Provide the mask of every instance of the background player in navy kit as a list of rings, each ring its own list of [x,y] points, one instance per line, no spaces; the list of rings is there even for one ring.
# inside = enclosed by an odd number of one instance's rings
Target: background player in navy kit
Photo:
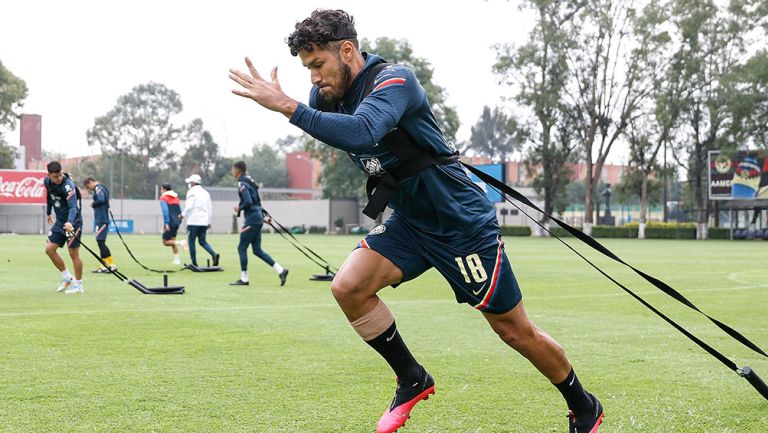
[[[583,389],[560,345],[528,319],[515,278],[505,254],[493,206],[457,163],[438,162],[398,178],[388,202],[394,213],[383,225],[374,229],[350,255],[332,282],[333,295],[358,334],[386,360],[398,376],[398,387],[393,400],[378,422],[378,433],[393,433],[406,422],[414,405],[434,391],[434,380],[414,358],[400,336],[391,312],[376,293],[384,287],[412,279],[434,266],[451,285],[457,300],[478,309],[503,341],[523,355],[561,391],[569,409],[570,432],[595,433],[602,419],[604,411],[597,399]],[[445,142],[429,106],[425,91],[409,68],[393,64],[378,70],[382,59],[375,55],[360,52],[353,20],[346,12],[334,10],[318,10],[298,24],[287,40],[292,53],[300,57],[303,65],[309,69],[313,86],[308,107],[282,93],[275,68],[270,81],[264,80],[246,57],[246,64],[251,75],[230,69],[230,78],[243,87],[232,92],[250,98],[266,108],[283,114],[295,125],[326,144],[348,152],[357,165],[370,176],[382,176],[403,171],[410,161],[400,161],[388,146],[379,144],[393,134],[406,133],[419,149],[411,149],[446,161],[454,151]],[[378,71],[374,77],[367,76],[375,67]]]
[[[240,202],[235,208],[235,212],[239,217],[241,212],[245,212],[245,220],[240,231],[240,241],[237,245],[237,252],[240,256],[240,279],[229,285],[234,286],[247,286],[249,281],[248,274],[248,246],[250,245],[254,255],[262,260],[274,269],[280,279],[280,285],[284,287],[289,271],[281,266],[265,251],[261,249],[261,227],[264,223],[265,219],[259,196],[259,188],[251,177],[247,175],[244,161],[238,161],[232,165],[232,174],[237,180],[237,192],[240,196]]]
[[[91,206],[94,210],[95,237],[100,251],[100,256],[113,270],[117,269],[110,250],[106,244],[106,239],[108,234],[109,220],[110,195],[109,190],[92,177],[87,177],[83,184],[91,193],[93,198]],[[100,265],[93,273],[109,273],[108,269]]]
[[[62,280],[56,291],[69,294],[76,293],[83,293],[82,276],[83,265],[79,255],[79,237],[82,231],[82,219],[80,207],[79,193],[75,184],[67,175],[63,173],[61,164],[57,161],[52,161],[47,166],[48,175],[44,181],[47,194],[47,205],[46,209],[48,223],[52,225],[48,235],[45,251],[56,268],[61,272]],[[70,273],[57,250],[66,244],[72,261],[75,274],[74,276]],[[53,209],[56,218],[50,214]]]
[[[281,286],[285,284],[289,271],[276,262],[271,256],[261,249],[261,229],[265,219],[258,192],[258,187],[251,177],[246,174],[246,165],[244,161],[236,161],[232,167],[232,174],[238,181],[238,193],[241,201],[234,209],[237,215],[244,211],[245,220],[241,229],[238,247],[241,269],[241,278],[229,285],[249,285],[249,278],[247,269],[248,263],[248,247],[251,246],[253,253],[274,269],[280,278]]]

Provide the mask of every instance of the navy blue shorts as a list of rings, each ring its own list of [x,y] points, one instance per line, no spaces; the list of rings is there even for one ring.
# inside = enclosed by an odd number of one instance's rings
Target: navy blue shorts
[[[96,229],[95,236],[97,241],[104,241],[106,240],[109,229],[109,223],[107,222],[105,223],[96,223]]]
[[[175,226],[169,225],[169,230],[167,231],[163,231],[162,235],[162,239],[165,241],[173,239],[175,239],[177,235],[178,230],[180,226]]]
[[[48,241],[62,247],[66,244],[68,248],[79,248],[80,244],[79,236],[82,236],[82,226],[83,225],[79,224],[74,226],[76,236],[67,237],[63,227],[54,227],[48,234]]]
[[[395,214],[382,225],[376,227],[358,244],[358,248],[368,248],[377,252],[387,258],[403,272],[403,282],[411,280],[433,267],[447,280],[454,292],[457,302],[466,303],[481,311],[494,314],[501,314],[507,312],[516,306],[522,298],[522,294],[505,253],[503,240],[496,225],[492,223],[483,228],[469,240],[464,238],[460,242],[447,242],[428,235],[415,229],[402,218]]]

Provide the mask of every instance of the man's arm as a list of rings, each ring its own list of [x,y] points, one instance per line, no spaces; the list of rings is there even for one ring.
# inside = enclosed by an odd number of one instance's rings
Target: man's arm
[[[252,99],[268,109],[280,112],[288,117],[292,123],[319,140],[338,149],[353,153],[368,153],[373,151],[381,138],[394,128],[406,112],[422,103],[426,94],[411,70],[405,66],[395,65],[379,73],[373,90],[365,98],[353,115],[322,112],[289,98],[283,93],[277,80],[276,69],[272,70],[272,83],[263,80],[253,66],[249,59],[245,59],[252,76],[231,69],[230,78],[242,86],[244,90],[232,90],[235,94]]]
[[[49,192],[47,188],[46,189],[46,215],[50,218],[53,206],[53,201],[51,198],[50,190]]]
[[[250,60],[246,57],[246,63],[252,76],[230,69],[230,78],[242,86],[243,90],[232,90],[235,94],[252,99],[266,108],[286,115],[292,123],[319,140],[338,149],[353,153],[369,153],[375,150],[378,141],[395,127],[406,112],[422,103],[426,97],[426,93],[411,70],[403,66],[396,65],[378,74],[374,88],[352,115],[322,112],[293,100],[283,93],[277,79],[277,69],[272,69],[272,82],[266,82],[254,68]]]
[[[73,181],[67,178],[64,182],[67,182],[72,188],[67,197],[67,201],[69,208],[67,220],[71,225],[75,223],[78,211],[77,188]]]
[[[103,188],[99,186],[96,186],[94,191],[93,204],[94,206],[98,206],[106,203],[107,199],[106,194]]]
[[[166,225],[170,224],[170,217],[168,205],[165,201],[161,200],[160,203],[163,216],[164,225]]]
[[[300,103],[290,121],[314,137],[336,148],[353,153],[369,153],[374,150],[377,143],[398,124],[405,113],[418,107],[426,97],[426,93],[411,70],[403,66],[395,65],[380,72],[377,76],[373,90],[365,97],[352,115],[322,112],[311,108],[316,98],[316,92],[310,97],[310,107]]]
[[[209,195],[206,198],[206,204],[208,219],[208,226],[210,226],[212,222],[212,215],[213,211],[212,206],[212,201]]]
[[[194,193],[195,192],[190,190],[187,193],[185,201],[185,207],[181,214],[182,218],[186,218],[188,214],[195,205],[196,198]]]
[[[238,187],[242,203],[239,207],[239,211],[240,210],[250,209],[252,207],[253,203],[249,189],[245,182],[238,182]]]

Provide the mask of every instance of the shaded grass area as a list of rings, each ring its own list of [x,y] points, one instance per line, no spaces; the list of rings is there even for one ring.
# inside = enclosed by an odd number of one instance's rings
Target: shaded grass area
[[[386,365],[349,327],[330,294],[329,283],[306,280],[319,269],[276,235],[264,235],[264,248],[292,272],[283,288],[273,270],[251,255],[250,287],[227,286],[239,277],[235,236],[215,235],[208,239],[222,255],[225,272],[203,274],[173,273],[169,282],[188,288],[184,296],[145,296],[109,275],[85,274],[85,295],[66,296],[55,292],[59,276],[44,254],[42,236],[0,236],[0,432],[375,432],[375,423],[392,397],[394,377]],[[605,403],[607,416],[602,432],[767,432],[768,404],[746,383],[552,239],[508,238],[506,248],[522,290],[530,318],[564,345],[583,383]],[[476,311],[456,303],[446,282],[432,270],[415,281],[381,292],[414,354],[437,379],[437,396],[418,406],[403,432],[566,432],[565,406],[558,392],[527,361],[501,343]],[[765,349],[768,344],[768,274],[764,242],[637,240],[600,240],[627,261],[671,284],[705,311],[742,332]],[[734,341],[702,317],[675,302],[622,267],[587,252],[590,258],[740,365],[749,365],[768,378],[768,361]],[[359,239],[345,236],[307,235],[300,239],[335,265],[340,264]],[[161,246],[159,236],[128,236],[127,241],[138,257],[150,266],[170,269],[170,250]],[[116,238],[108,240],[122,272],[149,285],[161,285],[161,276],[141,270],[129,257]],[[88,271],[97,263],[82,250]]]

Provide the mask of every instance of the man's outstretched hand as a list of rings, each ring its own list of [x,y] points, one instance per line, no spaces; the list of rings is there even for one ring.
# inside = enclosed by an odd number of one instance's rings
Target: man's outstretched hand
[[[277,67],[273,68],[271,72],[271,81],[264,80],[253,65],[250,59],[246,57],[245,62],[251,75],[249,75],[235,69],[230,69],[229,77],[243,88],[231,90],[234,94],[251,99],[268,109],[274,111],[279,112],[290,118],[299,103],[286,95],[282,90],[277,77]]]

